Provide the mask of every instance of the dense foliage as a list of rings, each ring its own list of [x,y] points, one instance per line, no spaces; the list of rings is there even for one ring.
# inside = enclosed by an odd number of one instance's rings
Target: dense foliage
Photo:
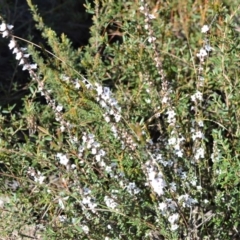
[[[18,14],[7,15],[8,10],[17,12],[13,1],[2,1],[0,32],[8,49],[3,50],[9,58],[0,57],[0,67],[5,69],[0,86],[0,190],[1,216],[5,220],[0,222],[1,237],[10,238],[29,236],[35,239],[97,239],[101,240],[140,239],[240,239],[239,217],[240,177],[240,125],[238,121],[240,117],[239,44],[240,31],[239,6],[233,1],[210,1],[196,0],[180,1],[112,0],[78,1],[52,1],[42,8],[39,1],[26,0],[31,14],[24,14],[26,27],[23,20],[13,20]],[[60,10],[68,8],[68,13]]]

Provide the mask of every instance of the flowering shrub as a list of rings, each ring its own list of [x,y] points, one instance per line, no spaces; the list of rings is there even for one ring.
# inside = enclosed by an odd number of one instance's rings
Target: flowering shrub
[[[73,48],[66,35],[57,36],[56,32],[45,24],[32,0],[27,0],[38,29],[45,40],[46,48],[14,36],[14,26],[1,19],[0,31],[15,59],[16,64],[29,73],[30,83],[28,87],[30,91],[21,98],[22,105],[2,105],[0,118],[1,124],[0,138],[2,195],[7,196],[8,201],[2,201],[6,221],[2,226],[5,235],[13,234],[13,228],[21,235],[25,226],[34,225],[35,230],[31,237],[38,239],[196,239],[238,239],[240,233],[239,220],[239,150],[239,86],[237,66],[239,57],[237,19],[240,6],[225,6],[217,2],[213,4],[190,1],[176,7],[177,1],[166,3],[159,1],[97,1],[85,4],[86,11],[92,15],[91,37],[88,45],[78,49]]]

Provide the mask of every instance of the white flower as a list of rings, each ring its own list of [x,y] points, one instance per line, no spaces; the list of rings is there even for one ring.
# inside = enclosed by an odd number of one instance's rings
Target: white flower
[[[204,125],[202,120],[200,120],[197,122],[200,127],[203,127]]]
[[[66,222],[67,220],[67,216],[63,215],[59,215],[59,221],[62,222]]]
[[[203,48],[201,48],[199,53],[195,54],[198,56],[196,57],[202,58],[206,57],[208,55],[207,51]]]
[[[3,38],[8,36],[9,34],[9,32],[7,30],[3,32],[2,35]]]
[[[178,197],[178,202],[181,203],[184,208],[186,207],[190,207],[194,204],[197,203],[197,200],[196,200],[192,198],[187,194],[183,195],[182,195]]]
[[[156,19],[156,17],[152,14],[148,14],[149,19]]]
[[[198,187],[197,185],[197,190],[201,191],[202,189],[203,188],[199,185]]]
[[[179,226],[176,224],[172,224],[171,227],[172,232],[173,231],[177,230]]]
[[[165,186],[166,188],[166,183],[164,179],[160,176],[156,177],[157,178],[150,177],[150,180],[151,178],[150,182],[153,189],[159,196],[163,195],[164,191]],[[155,176],[155,173],[154,174]]]
[[[19,63],[19,65],[24,65],[25,63],[24,59],[22,58]]]
[[[7,37],[9,34],[9,29],[10,31],[13,27],[13,25],[9,25],[3,22],[0,26],[0,31],[2,31],[2,37]]]
[[[164,213],[167,209],[167,204],[164,202],[163,202],[159,204],[159,209]]]
[[[140,190],[133,181],[131,184],[130,182],[126,188],[127,190],[130,194],[137,194],[141,191]]]
[[[20,50],[16,55],[16,60],[20,60],[23,56],[23,54]]]
[[[108,197],[109,196],[105,196],[104,199],[105,202],[108,208],[115,209],[118,205],[113,199]]]
[[[163,105],[164,104],[167,103],[169,99],[168,98],[167,96],[164,96],[162,100]]]
[[[103,116],[106,122],[109,123],[110,122],[110,118],[108,114],[107,116],[106,112],[104,115],[103,113]]]
[[[148,40],[149,43],[151,43],[155,41],[156,39],[156,37],[149,37]]]
[[[119,114],[115,114],[114,117],[115,117],[115,121],[118,122],[121,120],[121,115]]]
[[[60,128],[61,132],[64,132],[65,130],[65,126],[62,125]]]
[[[19,50],[16,46],[13,50],[13,54],[20,52],[19,51]]]
[[[98,96],[99,96],[103,93],[103,89],[101,85],[97,85],[97,90],[96,88],[97,92]]]
[[[97,152],[97,149],[96,148],[92,148],[91,152],[94,156]]]
[[[171,183],[170,184],[170,189],[175,192],[176,190],[176,184],[177,183],[173,182]]]
[[[81,86],[78,80],[79,79],[77,79],[74,84],[76,85],[74,85],[76,89],[79,89]]]
[[[196,93],[191,96],[191,100],[194,102],[197,100],[202,101],[203,99],[203,94],[201,92],[197,91]]]
[[[30,69],[37,69],[37,64],[30,64]]]
[[[65,155],[61,153],[57,153],[57,157],[58,157],[60,161],[60,165],[61,164],[66,166],[68,164],[69,160],[66,155]]]
[[[16,41],[13,39],[11,39],[9,44],[8,45],[10,49],[10,50],[16,47]]]
[[[7,29],[7,25],[4,21],[0,26],[0,31],[5,31]]]
[[[106,155],[106,152],[103,150],[101,148],[96,156],[96,161],[99,162],[100,162],[101,158]]]
[[[82,225],[82,229],[87,235],[89,232],[89,227],[85,225]]]
[[[207,43],[204,47],[207,52],[213,51],[215,49],[213,48],[208,44]]]
[[[192,135],[192,139],[195,141],[197,138],[202,139],[203,139],[204,136],[202,132],[201,131],[197,131],[196,133]]]
[[[56,111],[59,112],[61,112],[63,108],[63,106],[59,105],[56,107]]]
[[[182,156],[183,158],[183,150],[177,150],[176,153],[177,156],[181,158]]]
[[[174,137],[173,137],[169,139],[168,142],[170,145],[174,145],[177,141],[178,140]]]
[[[204,149],[203,148],[199,148],[196,153],[195,156],[195,157],[197,160],[201,158],[204,158]]]
[[[176,213],[172,215],[168,218],[168,221],[172,224],[176,222],[179,218],[179,214],[177,213]]]
[[[39,176],[34,178],[35,182],[38,182],[39,184],[43,184],[44,179],[45,181],[45,176],[41,175]]]
[[[202,33],[206,33],[210,30],[209,29],[208,25],[204,25],[201,30]]]
[[[86,197],[85,196],[82,200],[82,202],[85,206],[86,205],[90,208],[92,212],[96,212],[96,209],[94,209],[98,206],[97,205],[94,200],[94,199],[89,196]]]
[[[168,121],[167,119],[168,123],[174,123],[176,121],[175,116],[176,114],[174,110],[168,110],[166,114],[168,115]]]
[[[59,198],[58,201],[60,208],[64,210],[65,208],[64,204],[61,198]]]

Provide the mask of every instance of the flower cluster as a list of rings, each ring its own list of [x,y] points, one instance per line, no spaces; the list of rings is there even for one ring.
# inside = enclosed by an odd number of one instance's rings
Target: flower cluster
[[[34,168],[30,167],[29,166],[27,173],[27,175],[31,178],[36,182],[40,184],[44,184],[43,183],[46,177],[39,171],[36,171]]]
[[[30,54],[26,53],[27,48],[22,48],[18,46],[17,42],[14,38],[12,34],[13,25],[6,24],[4,21],[0,26],[0,30],[2,33],[2,37],[11,37],[11,39],[9,45],[10,50],[13,50],[13,54],[17,54],[16,55],[15,59],[19,61],[19,65],[23,65],[23,70],[33,70],[37,68],[37,64],[31,64],[28,58],[29,58]]]
[[[147,161],[144,167],[146,171],[145,172],[149,184],[152,188],[155,193],[157,193],[158,196],[162,196],[164,193],[164,189],[167,185],[165,181],[164,177],[162,173],[158,168],[156,164],[155,165],[153,161]]]
[[[114,196],[112,197],[105,196],[104,199],[104,201],[106,205],[109,209],[116,209],[118,205],[114,199]]]
[[[106,111],[103,116],[106,122],[110,122],[111,118],[111,116],[114,116],[115,121],[118,122],[119,122],[121,118],[120,111],[121,113],[121,108],[115,98],[113,97],[109,87],[102,87],[100,84],[96,83],[95,84],[97,92],[97,96],[96,100],[98,101],[100,106]]]
[[[0,30],[2,33],[2,37],[4,37],[2,38],[7,37],[11,35],[11,30],[13,29],[13,25],[5,24],[7,23],[3,22],[2,23],[0,26]]]
[[[96,209],[97,205],[96,200],[95,198],[91,196],[91,190],[89,188],[85,187],[83,190],[83,194],[81,204],[82,204],[83,210],[87,208],[88,209],[94,213],[96,213]]]

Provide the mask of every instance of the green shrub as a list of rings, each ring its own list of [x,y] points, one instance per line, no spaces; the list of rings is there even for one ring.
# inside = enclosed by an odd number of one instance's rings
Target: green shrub
[[[198,1],[188,1],[181,4],[177,1],[166,2],[158,1],[96,1],[92,4],[86,1],[86,12],[93,15],[89,43],[83,47],[75,48],[65,34],[58,34],[46,24],[31,0],[27,0],[37,29],[44,39],[41,46],[13,35],[13,26],[2,20],[0,30],[5,40],[20,66],[29,73],[29,83],[25,86],[29,90],[19,97],[20,102],[4,102],[1,106],[0,124],[1,198],[4,203],[2,214],[5,219],[0,225],[4,236],[10,236],[15,229],[22,238],[25,226],[35,226],[35,238],[38,231],[40,239],[213,239],[237,239],[239,235],[239,188],[240,184],[239,137],[239,63],[239,6],[234,6],[231,1],[225,3]],[[28,49],[22,48],[27,41]]]

